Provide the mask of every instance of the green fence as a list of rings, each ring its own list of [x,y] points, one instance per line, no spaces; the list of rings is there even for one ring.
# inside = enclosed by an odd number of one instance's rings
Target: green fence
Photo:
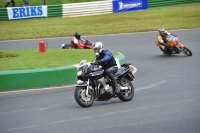
[[[148,0],[148,8],[151,8],[165,6],[171,6],[181,4],[193,3],[200,2],[200,0]]]
[[[148,0],[148,8],[160,7],[165,6],[171,6],[181,4],[193,3],[200,2],[200,0]],[[62,17],[62,4],[57,4],[59,5],[48,5],[48,17]],[[0,21],[8,20],[7,9],[5,8],[0,8]]]
[[[0,21],[7,20],[8,20],[7,9],[5,8],[0,8]]]
[[[60,5],[48,5],[48,17],[62,17],[62,4],[58,4]]]

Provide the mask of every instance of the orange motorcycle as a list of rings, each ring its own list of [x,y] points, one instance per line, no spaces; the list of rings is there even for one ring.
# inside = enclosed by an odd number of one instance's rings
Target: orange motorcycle
[[[188,56],[192,56],[192,52],[186,47],[181,43],[180,44],[179,38],[172,35],[167,35],[166,39],[167,41],[167,43],[165,43],[171,47],[166,51],[164,51],[164,47],[166,46],[164,46],[157,41],[155,42],[156,44],[164,54],[168,55],[175,54],[180,54],[181,52]]]

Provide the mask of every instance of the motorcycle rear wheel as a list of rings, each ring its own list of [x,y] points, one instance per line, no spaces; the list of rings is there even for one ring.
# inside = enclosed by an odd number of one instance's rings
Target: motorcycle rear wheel
[[[90,97],[86,96],[86,89],[83,87],[76,87],[74,94],[75,99],[78,104],[83,107],[85,107],[83,108],[89,107],[93,104],[94,100],[94,96],[95,97],[93,92],[91,91],[93,90],[89,90],[88,92],[89,96]]]
[[[132,82],[127,79],[126,78],[122,79],[124,80],[124,83],[128,83],[129,85],[127,90],[124,91],[126,92],[119,95],[118,94],[118,98],[122,101],[129,101],[133,98],[134,94],[134,87],[132,83],[130,83]]]
[[[181,50],[184,54],[188,56],[192,56],[192,52],[186,47],[183,47]]]

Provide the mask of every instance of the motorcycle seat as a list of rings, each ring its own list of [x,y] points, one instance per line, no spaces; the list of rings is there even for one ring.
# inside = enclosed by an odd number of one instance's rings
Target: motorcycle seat
[[[115,76],[117,76],[121,74],[125,69],[126,68],[122,67],[120,68],[119,68],[117,72],[116,71]]]

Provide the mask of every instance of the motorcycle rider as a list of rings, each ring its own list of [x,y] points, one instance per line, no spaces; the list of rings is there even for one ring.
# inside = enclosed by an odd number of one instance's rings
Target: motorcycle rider
[[[177,36],[169,32],[163,28],[160,28],[159,31],[158,41],[161,45],[165,46],[164,50],[165,54],[170,48],[170,46],[166,44],[168,40],[167,39],[167,35],[172,35],[176,37],[177,37]],[[178,45],[178,42],[177,43]]]
[[[114,76],[114,73],[116,73],[118,69],[116,66],[117,66],[116,62],[112,54],[109,50],[104,50],[104,46],[102,42],[96,42],[93,46],[94,52],[96,56],[96,59],[95,64],[97,64],[101,65],[105,72],[105,73],[111,81],[114,89],[115,91],[115,93],[120,93],[120,90],[117,84],[117,82]]]

